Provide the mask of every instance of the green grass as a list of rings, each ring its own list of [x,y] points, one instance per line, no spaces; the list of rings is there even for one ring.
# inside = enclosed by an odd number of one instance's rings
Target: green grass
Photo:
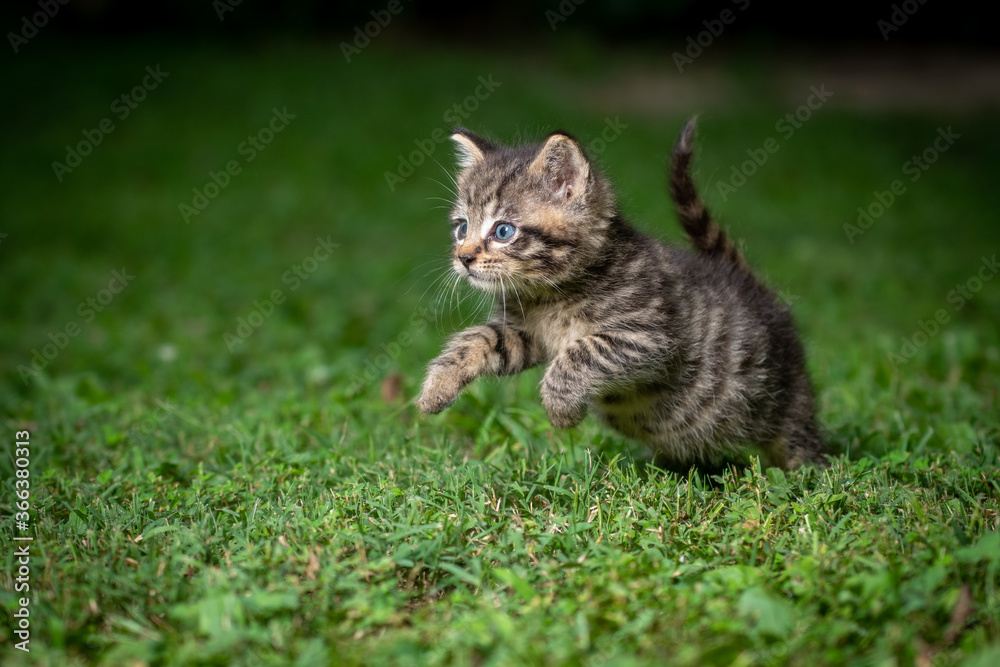
[[[0,627],[3,664],[741,664],[997,664],[1000,660],[1000,399],[1000,279],[987,282],[958,310],[947,293],[976,275],[982,256],[1000,252],[997,113],[877,113],[836,106],[822,109],[734,194],[722,200],[714,184],[775,132],[774,122],[790,110],[776,95],[744,93],[750,101],[655,114],[594,95],[624,67],[644,67],[644,57],[593,60],[583,72],[568,51],[541,62],[472,52],[398,51],[388,40],[345,64],[336,45],[182,49],[156,44],[65,49],[41,42],[5,73],[14,94],[0,110],[5,136],[0,207],[0,403],[9,456],[0,458],[3,479],[14,480],[13,432],[31,430],[31,654],[15,651],[10,616]],[[502,84],[464,123],[504,140],[566,127],[586,142],[600,134],[610,114],[629,125],[598,158],[618,186],[626,215],[660,238],[680,239],[663,188],[663,167],[674,136],[688,115],[702,112],[697,175],[711,206],[744,243],[749,260],[791,300],[806,342],[828,437],[838,456],[829,470],[731,470],[720,476],[679,476],[651,468],[643,451],[589,419],[570,432],[552,429],[537,397],[538,370],[507,381],[481,381],[442,416],[422,419],[408,403],[445,335],[476,317],[471,308],[452,310],[431,285],[449,243],[440,209],[452,153],[444,144],[391,193],[385,176],[488,74]],[[963,136],[864,235],[849,243],[843,227],[949,124]],[[171,74],[60,184],[50,166],[157,62]],[[177,208],[234,158],[243,171],[188,225]],[[237,146],[267,124],[275,107],[297,115],[253,162],[245,163]],[[14,524],[4,520],[0,603],[16,610]],[[81,328],[55,358],[23,383],[18,370],[72,321]],[[232,352],[223,337],[276,289],[283,300]],[[942,308],[949,321],[896,370],[888,358]],[[89,321],[78,309],[123,268],[136,277]],[[298,284],[282,277],[316,250],[318,237],[339,245]],[[745,62],[728,74],[737,88],[766,79],[767,63]],[[384,401],[383,380],[398,372],[403,396]],[[0,496],[2,515],[14,512],[12,480]]]

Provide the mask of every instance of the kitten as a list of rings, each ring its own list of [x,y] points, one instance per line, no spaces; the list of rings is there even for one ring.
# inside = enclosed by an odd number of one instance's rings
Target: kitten
[[[807,462],[826,465],[804,353],[788,309],[754,277],[738,250],[710,217],[689,174],[695,120],[683,129],[674,153],[669,186],[682,225],[697,252],[663,244],[640,233],[620,216],[609,182],[595,168],[576,141],[565,133],[554,133],[540,146],[500,147],[460,127],[453,134],[459,157],[458,193],[451,216],[453,243],[452,269],[474,287],[498,294],[497,311],[489,322],[455,334],[441,355],[431,362],[416,406],[425,413],[437,413],[454,402],[462,388],[480,375],[513,375],[538,364],[548,364],[541,383],[541,400],[554,427],[574,427],[591,409],[612,428],[651,447],[668,464],[708,463],[734,455],[747,445],[758,447],[772,465],[791,469]]]

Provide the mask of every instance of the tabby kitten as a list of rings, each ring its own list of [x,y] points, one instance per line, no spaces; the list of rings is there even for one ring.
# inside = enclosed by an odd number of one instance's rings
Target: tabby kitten
[[[437,413],[453,403],[464,386],[482,374],[512,375],[538,364],[548,364],[541,383],[541,400],[554,426],[569,429],[591,409],[612,428],[651,447],[670,465],[720,461],[749,445],[759,447],[771,464],[790,469],[807,462],[825,465],[824,446],[815,418],[814,394],[806,371],[804,353],[788,309],[754,277],[738,250],[710,217],[689,174],[695,120],[683,129],[674,153],[669,185],[681,223],[697,252],[663,244],[638,232],[620,215],[609,183],[587,158],[578,143],[565,133],[554,133],[540,146],[500,147],[460,127],[452,136],[459,153],[458,191],[452,214],[453,270],[475,287],[498,295],[497,311],[489,322],[455,334],[441,355],[431,362],[417,404],[424,413]]]

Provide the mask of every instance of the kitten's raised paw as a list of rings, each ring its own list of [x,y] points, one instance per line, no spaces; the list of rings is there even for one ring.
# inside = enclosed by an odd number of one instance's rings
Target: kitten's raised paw
[[[437,414],[449,406],[454,402],[461,387],[461,383],[447,374],[439,372],[432,372],[425,381],[421,393],[416,404],[419,410],[426,414]]]
[[[455,397],[440,392],[436,392],[431,389],[423,391],[417,401],[417,406],[420,411],[426,414],[437,414],[449,406],[454,402]]]

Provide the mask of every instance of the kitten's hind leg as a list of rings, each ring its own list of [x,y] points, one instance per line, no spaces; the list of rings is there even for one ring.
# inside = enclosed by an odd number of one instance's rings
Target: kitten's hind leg
[[[787,470],[792,470],[806,464],[812,464],[822,468],[829,467],[830,463],[826,457],[823,443],[819,436],[811,434],[792,434],[780,436],[762,448],[767,464]]]
[[[784,436],[779,437],[759,449],[762,455],[761,460],[761,466],[763,470],[769,467],[776,467],[786,470],[794,469],[798,464],[792,465],[788,455],[788,451],[787,442]]]

